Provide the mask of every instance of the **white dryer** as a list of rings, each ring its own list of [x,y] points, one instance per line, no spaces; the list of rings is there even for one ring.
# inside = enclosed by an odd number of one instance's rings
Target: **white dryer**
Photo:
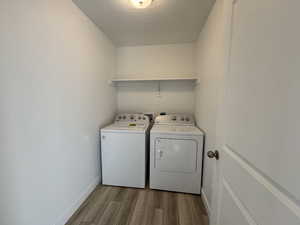
[[[200,194],[201,185],[202,167],[203,142],[204,134],[196,127],[193,116],[177,114],[159,116],[155,119],[155,123],[150,132],[150,188],[155,189],[179,192]]]
[[[102,129],[101,130],[101,150],[102,172],[102,183],[105,185],[121,186],[141,188],[145,188],[146,178],[146,170],[147,150],[149,135],[149,118],[143,114],[121,114],[117,115],[114,123]]]

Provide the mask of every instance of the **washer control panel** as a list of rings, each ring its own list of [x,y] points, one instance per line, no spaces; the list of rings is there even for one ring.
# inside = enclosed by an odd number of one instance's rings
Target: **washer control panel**
[[[145,123],[149,123],[149,117],[143,114],[129,114],[123,113],[125,114],[118,114],[115,119],[115,122],[128,122]]]
[[[168,114],[170,115],[165,115],[157,116],[155,120],[155,124],[162,124],[179,125],[195,125],[194,117],[192,115],[184,114]]]

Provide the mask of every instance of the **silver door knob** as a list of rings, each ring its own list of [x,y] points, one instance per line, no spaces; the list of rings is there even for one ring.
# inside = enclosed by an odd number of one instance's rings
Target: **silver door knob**
[[[219,153],[216,149],[216,151],[211,151],[207,152],[207,156],[210,158],[216,158],[214,159],[219,160]]]

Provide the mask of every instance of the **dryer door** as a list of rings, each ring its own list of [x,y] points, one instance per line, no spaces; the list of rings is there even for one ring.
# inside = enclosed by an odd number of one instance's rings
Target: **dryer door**
[[[198,145],[195,140],[187,139],[177,139],[157,138],[155,141],[155,169],[164,172],[189,173],[193,173],[197,171],[197,163]]]

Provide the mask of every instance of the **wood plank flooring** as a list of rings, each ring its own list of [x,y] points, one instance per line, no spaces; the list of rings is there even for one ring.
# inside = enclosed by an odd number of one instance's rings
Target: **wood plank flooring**
[[[200,196],[187,194],[159,191],[147,189],[140,189],[116,187],[104,186],[98,186],[72,217],[66,225],[208,225],[208,220],[206,212],[202,202]]]

